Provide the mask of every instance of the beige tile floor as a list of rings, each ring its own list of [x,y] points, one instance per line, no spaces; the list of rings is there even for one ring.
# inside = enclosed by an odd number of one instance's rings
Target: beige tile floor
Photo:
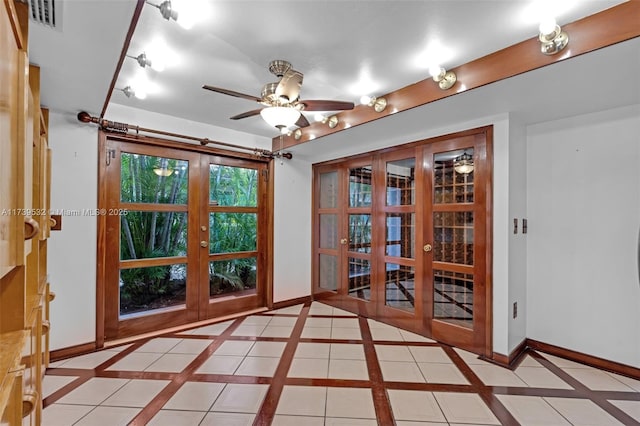
[[[43,382],[44,404],[43,425],[109,425],[143,424],[175,426],[188,425],[216,425],[227,426],[261,424],[308,426],[380,425],[395,424],[400,426],[457,425],[613,425],[640,424],[640,381],[543,353],[529,352],[514,371],[480,360],[475,354],[441,345],[427,338],[372,320],[362,321],[354,314],[314,301],[309,307],[298,305],[263,314],[206,326],[52,363]],[[373,340],[362,337],[370,334]]]

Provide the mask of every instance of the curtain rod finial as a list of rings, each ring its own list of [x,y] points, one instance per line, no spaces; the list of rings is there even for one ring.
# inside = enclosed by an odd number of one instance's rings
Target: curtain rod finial
[[[92,121],[92,118],[90,114],[84,111],[82,111],[77,114],[77,119],[82,122],[84,123],[88,123]]]

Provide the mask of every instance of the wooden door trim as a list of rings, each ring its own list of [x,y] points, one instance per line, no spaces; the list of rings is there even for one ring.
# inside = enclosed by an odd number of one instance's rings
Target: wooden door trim
[[[244,302],[257,298],[259,303],[271,307],[273,303],[273,209],[274,203],[273,190],[274,186],[272,168],[273,160],[263,158],[244,153],[146,136],[126,135],[98,130],[98,194],[97,205],[98,209],[107,209],[109,204],[106,183],[107,173],[108,141],[120,142],[138,145],[143,151],[147,145],[152,151],[158,148],[164,149],[184,151],[187,157],[196,153],[216,156],[226,162],[232,161],[240,165],[260,163],[259,170],[265,168],[268,172],[268,179],[265,183],[263,194],[265,198],[263,202],[266,209],[263,222],[265,243],[264,248],[258,255],[264,257],[264,277],[263,293],[259,298],[250,296],[237,297],[237,301],[229,305],[234,308],[243,307]],[[109,236],[107,232],[107,216],[99,215],[97,219],[97,254],[96,277],[96,348],[103,348],[107,339],[106,320],[107,313],[105,305],[107,301],[106,279],[107,273],[107,240]],[[163,328],[174,325],[178,325],[176,310],[169,309],[163,314],[165,318],[161,321]],[[170,210],[186,210],[187,206],[166,208]],[[190,187],[190,192],[200,200],[203,194],[195,194]],[[198,223],[193,223],[193,227],[199,227]],[[189,321],[196,320],[190,317]],[[250,305],[256,304],[250,301]],[[197,244],[197,240],[192,243]]]

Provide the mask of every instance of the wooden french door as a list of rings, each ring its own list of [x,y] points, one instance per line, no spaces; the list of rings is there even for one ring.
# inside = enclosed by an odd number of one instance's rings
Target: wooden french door
[[[490,168],[487,162],[486,145],[488,128],[484,130],[393,149],[320,165],[314,166],[314,294],[339,307],[390,323],[478,353],[487,353],[489,346],[490,323],[486,308],[490,302],[487,267],[490,257],[488,245],[487,210]]]
[[[104,270],[98,291],[103,293],[104,329],[104,338],[109,340],[230,314],[266,305],[267,258],[263,253],[267,243],[267,163],[159,146],[139,144],[108,137],[104,143],[106,155],[101,182],[102,204],[97,213],[102,218],[101,248]]]
[[[489,356],[491,322],[489,308],[491,304],[490,283],[488,272],[490,251],[489,242],[488,212],[491,208],[487,195],[490,170],[487,161],[485,135],[480,134],[446,140],[426,145],[424,153],[425,173],[428,183],[425,194],[427,208],[424,215],[424,237],[423,242],[424,278],[427,285],[425,327],[434,339],[478,353]],[[471,158],[461,163],[460,158]]]

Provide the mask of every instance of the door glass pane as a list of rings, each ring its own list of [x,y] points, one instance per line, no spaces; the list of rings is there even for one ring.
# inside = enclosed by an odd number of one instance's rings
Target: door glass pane
[[[335,249],[337,246],[337,234],[338,230],[337,225],[337,215],[333,214],[321,214],[320,217],[320,248],[324,248]]]
[[[337,267],[337,257],[323,254],[319,254],[319,286],[324,289],[333,290],[333,291],[337,290],[338,279],[337,278],[338,274]]]
[[[338,190],[338,183],[337,172],[321,173],[320,176],[320,193],[319,208],[336,208],[337,204]]]
[[[348,258],[349,264],[349,288],[348,292],[350,296],[366,300],[370,300],[371,292],[371,268],[370,261],[365,259],[359,259],[350,257]]]
[[[472,211],[465,212],[433,212],[434,234],[433,259],[437,261],[469,265],[473,265],[474,243],[474,216]]]
[[[386,202],[388,206],[405,205],[411,205],[415,204],[415,158],[410,158],[391,162],[387,162],[386,167],[387,178],[386,179]]]
[[[130,314],[140,314],[159,309],[184,305],[186,300],[186,264],[175,264],[171,265],[124,269],[120,269],[119,286],[119,313],[121,317]]]
[[[349,207],[370,207],[372,204],[372,170],[371,166],[362,166],[364,167],[354,168],[349,170]]]
[[[209,262],[209,279],[210,297],[213,298],[230,295],[243,295],[255,293],[257,272],[256,256],[255,257],[241,258]]]
[[[386,218],[386,225],[387,229],[386,238],[386,255],[389,256],[410,258],[414,258],[415,236],[415,213],[387,213]]]
[[[120,215],[120,259],[125,260],[162,257],[187,256],[187,212],[153,212],[127,211],[127,214]]]
[[[210,213],[209,217],[210,237],[210,253],[224,253],[248,251],[253,251],[257,250],[257,213]]]
[[[473,275],[441,270],[434,270],[434,318],[451,323],[469,328],[473,328]]]
[[[210,192],[209,201],[211,205],[228,206],[236,206],[253,207],[257,206],[258,174],[257,169],[228,166],[215,164],[210,164]]]
[[[392,263],[386,263],[385,302],[387,306],[410,311],[414,311],[415,301],[415,273],[413,267],[400,265]]]
[[[434,203],[439,204],[448,203],[472,203],[474,200],[474,193],[473,148],[440,153],[434,156]]]
[[[121,202],[141,203],[186,204],[188,197],[188,161],[139,154],[123,153],[121,155]]]
[[[361,253],[371,253],[371,241],[372,233],[371,214],[349,214],[349,251]]]

